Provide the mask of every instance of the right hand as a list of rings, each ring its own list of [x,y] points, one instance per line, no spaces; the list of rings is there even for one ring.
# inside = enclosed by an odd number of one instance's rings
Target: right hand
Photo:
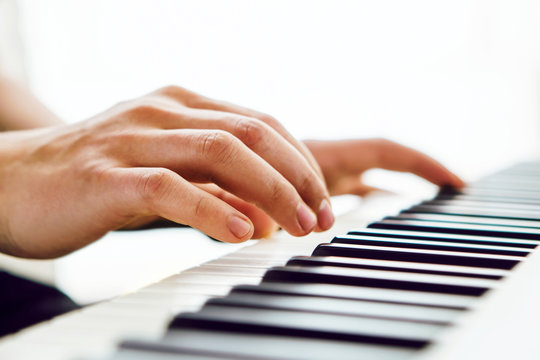
[[[0,134],[0,251],[17,256],[41,258],[57,257],[75,250],[99,238],[109,231],[148,217],[161,217],[196,228],[217,239],[228,242],[240,242],[251,238],[254,233],[253,222],[240,209],[257,208],[263,211],[288,232],[296,236],[306,235],[316,228],[326,230],[333,224],[328,194],[319,168],[304,145],[295,140],[272,118],[254,111],[206,98],[178,87],[167,87],[138,99],[120,104],[87,121],[71,125]],[[213,184],[214,191],[205,189],[199,184]]]

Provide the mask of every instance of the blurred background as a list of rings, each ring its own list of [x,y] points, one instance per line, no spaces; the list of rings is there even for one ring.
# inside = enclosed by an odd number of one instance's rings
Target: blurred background
[[[11,64],[12,71],[25,79],[41,100],[68,122],[81,121],[123,100],[135,97],[167,84],[177,84],[206,95],[257,109],[274,115],[298,138],[386,137],[429,153],[468,180],[520,160],[535,158],[540,134],[540,2],[531,0],[456,0],[452,1],[414,0],[347,1],[343,0],[282,0],[260,1],[99,0],[89,1],[51,0],[0,0],[4,7],[18,15],[16,41],[12,41],[13,54],[21,54],[3,62]],[[174,238],[188,235],[160,231],[142,237],[112,234],[113,240],[102,241],[56,262],[52,279],[80,301],[93,301],[133,289],[171,271],[223,252],[232,251],[232,247],[214,243],[194,231],[181,230],[200,240],[180,241]],[[371,183],[402,186],[415,181],[405,176],[394,176],[389,181],[386,173],[380,172],[370,176]],[[167,269],[148,274],[161,266]],[[103,267],[103,275],[95,275]]]

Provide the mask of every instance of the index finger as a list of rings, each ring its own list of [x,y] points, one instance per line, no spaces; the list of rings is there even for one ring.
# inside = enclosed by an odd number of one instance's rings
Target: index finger
[[[372,168],[379,168],[389,170],[412,173],[440,186],[447,185],[460,188],[466,184],[460,178],[434,159],[423,153],[403,145],[384,139],[370,139],[368,140],[350,140],[341,142],[338,146],[343,147],[340,152],[342,164],[344,165],[344,170],[350,174],[360,173]],[[361,155],[363,161],[358,161]]]

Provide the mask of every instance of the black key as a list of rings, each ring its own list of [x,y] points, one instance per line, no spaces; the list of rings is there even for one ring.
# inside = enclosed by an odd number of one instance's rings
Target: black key
[[[457,234],[448,234],[432,232],[418,232],[406,230],[381,229],[377,228],[365,228],[360,230],[355,230],[348,232],[348,235],[368,236],[372,236],[389,238],[412,239],[420,240],[441,241],[475,244],[498,245],[508,247],[534,249],[539,245],[538,241],[524,239],[502,238],[486,236],[467,235]]]
[[[443,222],[420,220],[394,219],[384,219],[381,221],[375,222],[368,225],[369,228],[390,229],[418,231],[436,232],[450,234],[458,234],[484,236],[488,236],[506,238],[514,238],[536,240],[540,240],[540,232],[536,229],[529,229],[514,227],[510,227],[490,225],[468,224]]]
[[[433,199],[439,201],[439,200],[452,201],[457,200],[487,202],[500,203],[523,204],[536,205],[540,205],[540,200],[533,198],[519,198],[499,196],[494,195],[490,196],[471,195],[459,194],[455,195],[449,194],[439,194]]]
[[[465,224],[492,225],[514,227],[526,229],[529,231],[535,231],[527,229],[536,229],[536,233],[540,234],[540,221],[532,221],[508,219],[490,218],[486,217],[482,218],[477,217],[463,216],[440,214],[418,213],[408,213],[404,212],[399,214],[399,216],[393,216],[385,217],[385,219],[405,219],[418,220],[435,221]]]
[[[310,297],[291,295],[278,295],[255,293],[245,293],[232,291],[227,297],[210,299],[207,304],[224,306],[275,309],[342,315],[359,317],[359,322],[364,317],[368,317],[441,324],[449,324],[464,311],[429,307],[414,305],[394,304],[361,300],[338,299],[327,297]]]
[[[463,310],[467,309],[475,298],[461,295],[443,294],[424,292],[378,288],[367,287],[309,283],[302,284],[294,283],[268,282],[264,282],[258,285],[240,285],[233,288],[231,292],[271,294],[289,294],[298,296],[313,297],[318,297],[322,296],[340,299],[348,299],[372,301],[401,304],[412,304],[433,307],[459,310]]]
[[[498,180],[487,181],[485,180],[471,183],[467,186],[466,190],[472,193],[481,192],[498,192],[506,194],[509,193],[538,193],[540,187],[537,183],[533,182],[522,182],[518,183],[505,181],[501,178]]]
[[[374,344],[381,344],[413,348],[421,348],[429,343],[444,326],[436,324],[420,323],[371,318],[359,318],[348,316],[283,310],[230,307],[210,304],[205,306],[198,313],[186,313],[178,315],[170,324],[170,329],[200,329],[250,333],[270,335],[279,335],[295,337],[304,337],[317,339],[347,341]]]
[[[492,254],[516,256],[527,256],[531,250],[522,249],[518,249],[502,246],[470,244],[456,242],[444,241],[418,240],[394,238],[391,239],[383,237],[369,236],[347,235],[333,238],[332,243],[342,243],[363,245],[380,246],[419,249],[425,249],[474,253]]]
[[[417,205],[402,211],[404,213],[421,213],[440,214],[475,217],[482,218],[505,219],[528,221],[540,221],[540,211],[529,211],[510,209],[501,210],[501,209],[480,208],[457,206],[447,206],[427,205],[421,204],[423,205]]]
[[[433,200],[423,201],[420,205],[435,206],[457,206],[465,208],[486,209],[504,210],[527,211],[536,211],[540,212],[540,204],[528,204],[505,202],[484,201],[472,200],[465,200],[454,199],[450,200]]]
[[[474,188],[465,188],[457,191],[457,194],[462,195],[466,195],[484,197],[503,197],[513,199],[531,199],[540,200],[540,190],[532,191],[522,190],[518,189],[506,190],[494,190]]]
[[[407,273],[397,273],[385,271],[331,267],[307,267],[289,266],[287,267],[276,267],[269,269],[263,278],[263,282],[269,281],[284,282],[322,283],[342,285],[370,287],[405,290],[421,291],[474,296],[480,296],[496,284],[496,280],[474,279],[460,277]]]
[[[314,256],[331,256],[354,257],[371,259],[392,260],[410,262],[440,264],[466,266],[510,270],[522,259],[517,257],[502,255],[470,254],[448,251],[383,247],[379,246],[371,246],[333,243],[335,244],[319,244],[312,254]]]
[[[497,280],[502,279],[508,272],[504,270],[471,267],[447,265],[395,261],[377,260],[358,258],[341,257],[301,256],[291,258],[287,263],[287,266],[327,266],[366,269],[405,272],[438,275],[444,275]]]
[[[142,349],[172,354],[184,354],[188,351],[217,356],[218,358],[248,360],[324,360],[333,359],[348,360],[367,359],[400,360],[410,359],[416,352],[412,349],[379,345],[303,337],[290,337],[279,335],[261,334],[238,331],[238,332],[189,329],[175,328],[168,331],[163,339],[158,341],[131,341],[122,343],[122,348],[131,349]]]

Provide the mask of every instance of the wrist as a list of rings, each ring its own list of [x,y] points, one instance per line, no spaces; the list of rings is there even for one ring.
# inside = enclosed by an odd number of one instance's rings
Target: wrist
[[[9,254],[13,254],[17,253],[17,249],[10,224],[10,216],[17,211],[19,204],[23,200],[13,194],[24,194],[24,192],[18,191],[17,187],[23,187],[18,176],[16,175],[20,174],[21,163],[27,159],[36,145],[35,139],[45,136],[46,129],[37,129],[33,130],[10,131],[0,133],[0,252]]]

